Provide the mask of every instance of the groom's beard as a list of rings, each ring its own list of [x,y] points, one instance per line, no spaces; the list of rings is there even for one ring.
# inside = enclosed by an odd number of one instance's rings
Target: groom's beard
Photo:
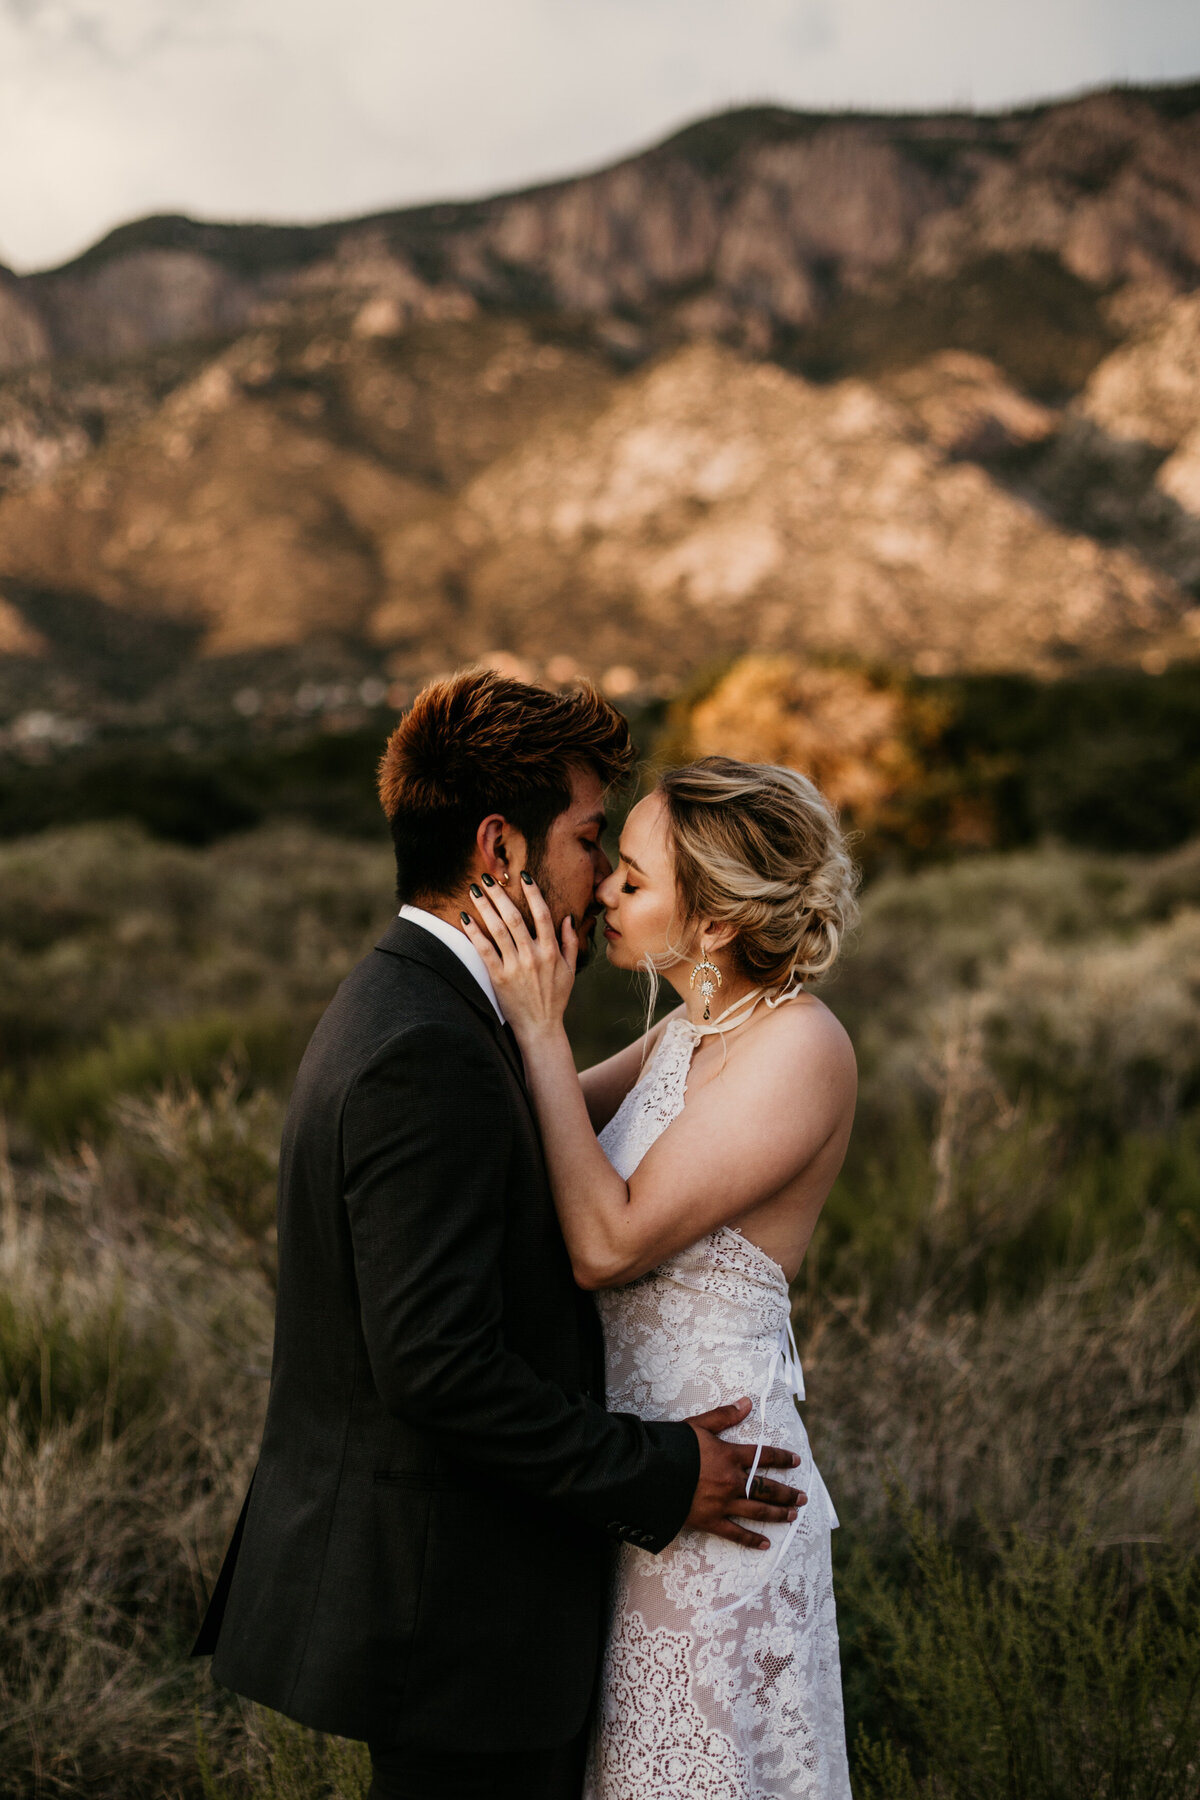
[[[577,922],[579,927],[578,950],[575,967],[577,972],[586,966],[591,959],[594,947],[597,924],[603,909],[593,903],[583,919]],[[586,925],[591,921],[591,930],[586,932]]]
[[[531,858],[530,871],[545,900],[555,924],[558,940],[561,946],[561,924],[571,909],[559,892],[549,870]],[[576,919],[578,946],[576,970],[583,969],[591,958],[594,944],[596,924],[604,909],[593,899],[584,916]],[[525,896],[518,885],[517,903],[532,934],[533,926]],[[591,931],[586,929],[590,921]]]

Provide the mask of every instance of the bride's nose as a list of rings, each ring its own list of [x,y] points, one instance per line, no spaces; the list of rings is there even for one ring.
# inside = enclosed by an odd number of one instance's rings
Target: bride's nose
[[[616,872],[610,868],[606,876],[597,885],[595,891],[597,901],[606,908],[616,904],[618,885],[615,878]]]

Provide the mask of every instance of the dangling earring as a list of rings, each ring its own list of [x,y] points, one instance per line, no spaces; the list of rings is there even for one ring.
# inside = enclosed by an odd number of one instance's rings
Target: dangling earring
[[[710,1003],[716,987],[721,986],[722,978],[720,970],[709,958],[707,952],[702,950],[702,959],[694,965],[690,981],[690,988],[694,989],[699,978],[700,988],[704,1001],[703,1020],[708,1021],[710,1017]]]

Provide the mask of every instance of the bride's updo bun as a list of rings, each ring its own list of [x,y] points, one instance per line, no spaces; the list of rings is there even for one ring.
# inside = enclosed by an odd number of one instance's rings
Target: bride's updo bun
[[[679,894],[686,918],[706,917],[737,927],[731,950],[742,974],[770,988],[823,975],[831,968],[858,913],[855,895],[858,876],[834,809],[809,778],[790,768],[710,756],[663,773],[657,785],[666,805]]]

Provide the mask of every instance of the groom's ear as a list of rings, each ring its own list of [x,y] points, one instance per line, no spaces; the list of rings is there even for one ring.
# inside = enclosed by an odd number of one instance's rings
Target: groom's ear
[[[504,865],[498,853],[505,843],[506,822],[501,814],[492,814],[482,820],[477,829],[472,874],[488,873],[497,879]]]
[[[505,876],[515,879],[527,864],[527,844],[524,834],[499,814],[492,814],[481,822],[476,835],[476,865],[481,872],[489,874],[498,882]]]

